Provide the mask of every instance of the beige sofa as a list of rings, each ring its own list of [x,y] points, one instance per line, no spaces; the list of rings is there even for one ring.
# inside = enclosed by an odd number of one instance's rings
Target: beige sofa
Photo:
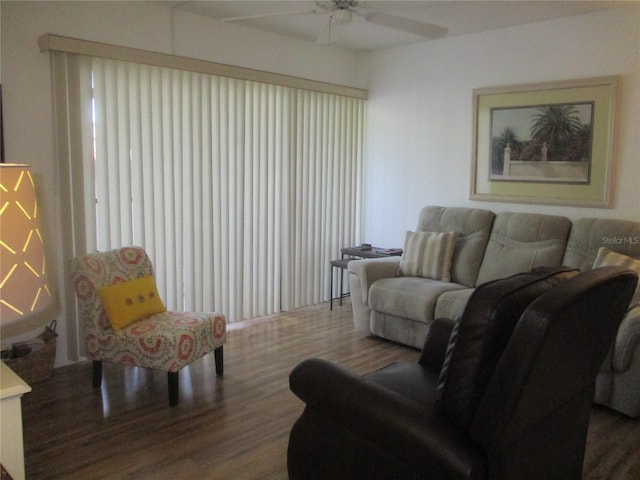
[[[449,282],[426,278],[397,275],[401,257],[350,261],[348,267],[354,322],[356,329],[420,349],[432,321],[436,318],[458,319],[475,286],[543,266],[568,266],[584,271],[592,268],[601,246],[631,257],[640,257],[640,223],[620,220],[585,218],[572,222],[566,217],[540,214],[507,212],[495,213],[485,209],[428,206],[421,210],[416,231],[431,232],[456,232],[457,236],[451,266]],[[622,323],[611,351],[598,376],[595,401],[634,417],[640,416],[640,305],[630,309]]]

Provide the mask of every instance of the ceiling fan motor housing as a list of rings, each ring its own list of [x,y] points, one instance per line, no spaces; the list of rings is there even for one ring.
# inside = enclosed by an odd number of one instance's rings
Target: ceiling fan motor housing
[[[338,9],[345,10],[358,7],[360,2],[355,0],[336,0],[333,2]]]
[[[316,5],[322,9],[331,11],[333,10],[344,11],[348,11],[352,9],[355,9],[361,6],[361,2],[356,0],[330,0],[328,1],[315,1]]]

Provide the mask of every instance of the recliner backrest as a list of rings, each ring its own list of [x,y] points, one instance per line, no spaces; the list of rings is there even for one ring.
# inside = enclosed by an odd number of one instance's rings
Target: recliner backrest
[[[553,287],[577,275],[578,270],[563,268],[541,268],[530,272],[487,283],[477,288],[469,299],[460,321],[455,326],[452,332],[439,380],[436,403],[439,413],[461,429],[467,430],[473,418],[479,401],[508,342],[519,318],[531,302]]]
[[[556,472],[555,478],[581,478],[583,460],[596,376],[635,289],[638,275],[621,267],[604,267],[582,273],[553,288],[531,303],[521,317],[480,401],[468,435],[487,451],[492,477],[520,479],[539,478],[539,471]]]
[[[490,210],[455,207],[428,206],[421,209],[416,230],[430,232],[457,232],[456,243],[451,266],[451,281],[457,283],[471,287],[475,285],[485,249],[488,241],[495,215]]]
[[[604,267],[582,273],[557,286],[531,303],[520,319],[481,400],[472,427],[472,436],[484,444],[509,443],[519,431],[525,430],[533,423],[548,415],[561,404],[592,384],[636,287],[637,275],[621,267]]]

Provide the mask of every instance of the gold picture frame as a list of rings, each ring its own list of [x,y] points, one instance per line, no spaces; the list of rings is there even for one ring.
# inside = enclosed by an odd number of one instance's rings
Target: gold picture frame
[[[473,150],[472,157],[470,199],[475,200],[611,208],[613,195],[613,173],[617,96],[620,80],[616,75],[588,79],[475,89],[473,93]]]

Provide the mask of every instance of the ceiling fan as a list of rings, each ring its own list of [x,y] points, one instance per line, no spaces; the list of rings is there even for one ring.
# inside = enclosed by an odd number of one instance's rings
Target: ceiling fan
[[[351,23],[354,15],[361,17],[367,22],[430,39],[440,38],[447,34],[449,28],[384,12],[373,7],[369,2],[354,0],[327,0],[325,1],[314,1],[315,8],[308,10],[283,11],[222,18],[220,22],[237,22],[290,15],[311,14],[321,14],[327,17],[316,38],[316,44],[329,44],[338,40],[344,33]]]

